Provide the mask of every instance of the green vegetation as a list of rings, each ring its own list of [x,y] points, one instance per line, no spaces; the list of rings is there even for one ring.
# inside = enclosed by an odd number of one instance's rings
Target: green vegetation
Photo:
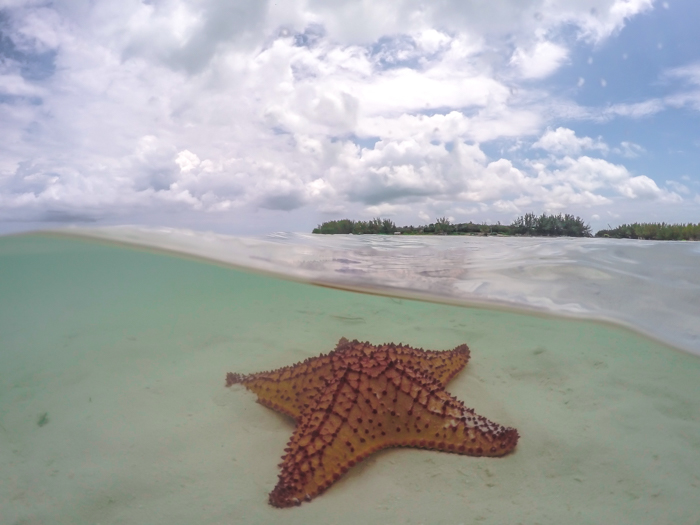
[[[515,220],[511,226],[514,234],[532,235],[541,236],[558,236],[591,237],[591,228],[579,217],[568,214],[562,215],[547,215],[543,214],[539,217],[532,213],[529,213]]]
[[[314,229],[312,233],[327,234],[392,234],[396,231],[400,231],[392,221],[388,219],[375,218],[369,221],[354,221],[347,219],[325,222]]]
[[[446,217],[438,218],[435,223],[417,227],[411,226],[398,227],[389,219],[376,218],[369,221],[354,221],[347,219],[325,222],[314,229],[312,233],[323,234],[393,234],[397,232],[406,235],[491,235],[495,234],[508,235],[553,236],[591,236],[590,227],[579,217],[567,214],[537,216],[531,212],[517,219],[509,226],[498,223],[494,225],[478,224],[472,222],[466,223],[452,224]]]
[[[516,219],[511,225],[465,223],[454,224],[444,217],[437,219],[435,223],[416,227],[412,226],[397,227],[390,219],[375,218],[368,221],[354,221],[347,219],[325,222],[314,229],[312,233],[321,234],[388,234],[400,233],[404,235],[484,235],[553,236],[591,237],[591,229],[580,217],[569,214],[549,215],[543,214],[538,216],[533,213],[528,213]],[[597,231],[595,237],[657,240],[700,240],[700,224],[635,223],[622,225],[617,228]]]
[[[632,224],[625,224],[613,229],[601,230],[596,233],[596,237],[624,238],[635,239],[658,240],[700,240],[700,223],[696,224],[689,223],[685,224],[647,223],[634,223]]]

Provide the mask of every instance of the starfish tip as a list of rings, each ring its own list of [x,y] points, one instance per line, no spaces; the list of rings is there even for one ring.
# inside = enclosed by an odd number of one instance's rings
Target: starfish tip
[[[234,384],[238,384],[243,382],[243,379],[244,375],[230,372],[226,374],[226,387],[230,387]]]

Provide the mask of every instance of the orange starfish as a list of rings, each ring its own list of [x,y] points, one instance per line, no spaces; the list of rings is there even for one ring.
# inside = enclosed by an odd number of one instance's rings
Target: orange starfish
[[[504,427],[476,414],[445,391],[445,384],[465,366],[469,358],[468,345],[461,345],[450,351],[438,352],[391,344],[376,346],[342,338],[333,352],[278,370],[245,375],[227,373],[226,386],[241,384],[258,395],[259,402],[294,418],[297,424],[282,460],[278,484],[270,494],[269,501],[275,507],[289,507],[311,499],[325,490],[352,466],[380,449],[399,446],[425,448],[476,456],[502,456],[513,450],[519,437],[516,429]]]

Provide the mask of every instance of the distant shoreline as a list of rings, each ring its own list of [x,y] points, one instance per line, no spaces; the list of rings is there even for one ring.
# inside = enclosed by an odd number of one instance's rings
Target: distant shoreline
[[[418,226],[397,226],[389,219],[374,218],[368,221],[357,221],[345,219],[324,222],[311,232],[315,234],[351,234],[360,235],[367,234],[400,235],[455,235],[521,237],[593,237],[590,227],[580,217],[568,214],[550,215],[543,214],[537,217],[533,212],[517,218],[511,225],[494,224],[458,223],[454,224],[444,217],[431,224]],[[598,238],[624,238],[646,240],[677,240],[700,241],[700,224],[634,223],[607,229],[599,230],[594,236]]]

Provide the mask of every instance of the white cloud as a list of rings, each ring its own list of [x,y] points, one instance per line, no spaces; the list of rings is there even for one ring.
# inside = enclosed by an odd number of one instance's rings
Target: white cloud
[[[533,147],[540,148],[552,153],[560,154],[573,155],[579,154],[582,150],[598,150],[602,152],[607,152],[609,148],[599,137],[596,141],[589,137],[577,137],[574,131],[567,128],[560,127],[555,130],[549,129],[538,141],[533,144]]]
[[[688,187],[683,184],[676,181],[668,180],[666,182],[666,186],[676,193],[681,194],[689,195],[691,193]]]
[[[548,210],[562,210],[571,205],[587,207],[612,203],[615,199],[648,200],[669,203],[682,201],[678,193],[659,188],[653,180],[643,175],[634,176],[624,166],[610,163],[602,159],[585,156],[576,158],[566,157],[533,164],[530,169],[517,168],[509,160],[503,159],[489,162],[482,150],[476,146],[457,143],[450,152],[441,145],[410,140],[397,142],[382,142],[373,150],[346,147],[341,169],[330,172],[328,182],[335,190],[335,194],[376,208],[382,203],[404,204],[428,201],[488,205],[498,212],[521,211],[523,206],[536,205]]]
[[[598,42],[608,37],[622,28],[627,20],[636,15],[653,9],[653,0],[616,0],[612,3],[606,2],[591,2],[596,5],[590,6],[588,16],[578,13],[572,16],[576,20],[581,29],[581,35],[585,38]],[[576,7],[583,7],[577,3]]]
[[[363,120],[358,126],[357,133],[362,136],[379,136],[389,139],[415,138],[420,137],[443,142],[449,142],[456,139],[469,140],[481,142],[507,137],[517,137],[534,133],[538,131],[542,118],[532,111],[522,110],[508,111],[504,108],[497,107],[486,113],[478,113],[472,117],[468,117],[462,112],[452,111],[447,114],[423,115],[403,114],[397,117],[371,117]]]
[[[666,72],[664,76],[665,79],[677,83],[679,79],[685,83],[684,89],[665,98],[665,103],[671,107],[680,108],[688,106],[700,112],[700,62],[696,62],[684,66],[672,69]]]
[[[700,62],[696,62],[685,66],[674,68],[666,72],[666,77],[683,79],[692,84],[700,86]]]
[[[188,150],[184,150],[179,152],[174,162],[180,167],[181,172],[188,172],[194,169],[199,166],[201,162],[198,156]]]
[[[7,74],[2,74],[0,71],[0,95],[20,97],[40,97],[46,94],[44,90],[37,86],[33,85],[25,80],[20,74],[13,73]]]
[[[626,197],[633,199],[646,199],[657,200],[669,203],[682,201],[682,199],[678,194],[659,188],[655,182],[649,177],[641,175],[642,176],[631,177],[628,181],[618,186],[618,191]]]
[[[562,46],[548,41],[539,41],[531,49],[527,50],[518,47],[513,54],[510,61],[511,65],[518,68],[523,78],[530,79],[536,79],[543,78],[549,75],[565,63],[568,57],[568,50]]]
[[[415,40],[419,47],[424,51],[429,54],[435,53],[447,47],[452,39],[446,34],[431,28],[432,29],[427,29],[420,32],[416,35]]]
[[[653,180],[643,175],[633,176],[624,166],[610,163],[602,159],[583,156],[576,159],[567,157],[557,162],[557,166],[553,169],[542,170],[537,177],[545,184],[559,183],[581,191],[581,193],[596,199],[604,196],[593,192],[611,190],[628,199],[635,199],[656,200],[660,202],[677,202],[683,199],[674,192],[659,188]]]
[[[378,0],[371,2],[354,2],[346,0],[324,1],[315,0],[308,4],[318,19],[323,19],[331,33],[347,42],[358,43],[373,41],[384,35],[414,32],[421,29],[439,27],[451,32],[460,31],[490,35],[509,36],[532,35],[539,31],[543,33],[563,26],[576,27],[581,38],[599,42],[622,28],[627,20],[652,8],[653,0],[509,0],[472,4],[457,0],[448,0],[438,3],[426,3],[415,0]]]
[[[635,118],[640,118],[652,115],[661,111],[664,109],[664,101],[659,99],[651,99],[643,102],[626,104],[628,103],[613,104],[604,109],[601,116],[604,118],[610,118],[615,116],[619,116]]]
[[[622,141],[619,148],[613,148],[613,152],[621,155],[627,158],[636,158],[647,151],[641,146],[632,142],[628,141]]]

